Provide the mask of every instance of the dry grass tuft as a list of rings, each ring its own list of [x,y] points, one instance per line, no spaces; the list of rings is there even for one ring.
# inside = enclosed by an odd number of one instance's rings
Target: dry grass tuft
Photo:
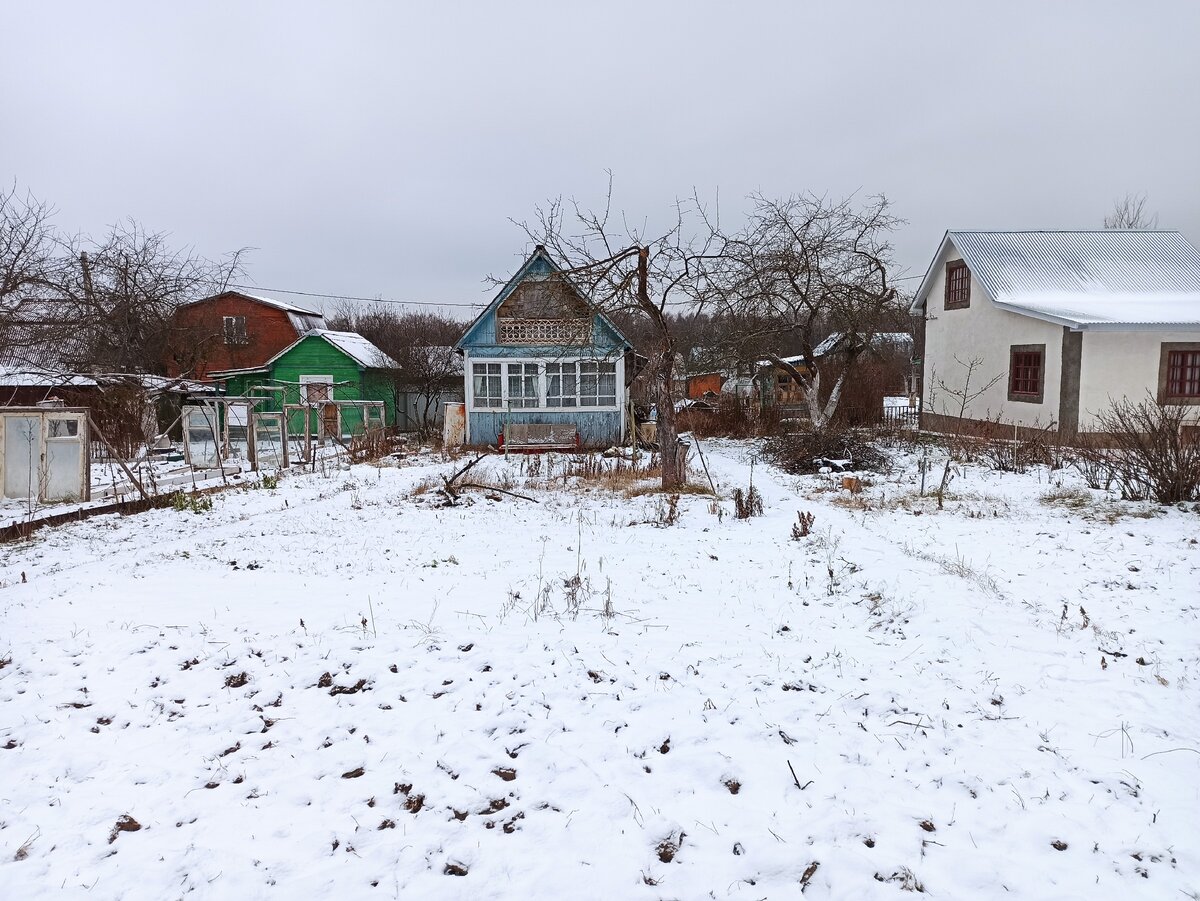
[[[1090,507],[1095,503],[1092,496],[1086,489],[1077,487],[1058,487],[1045,492],[1040,497],[1041,503],[1050,506],[1060,506],[1076,510]]]

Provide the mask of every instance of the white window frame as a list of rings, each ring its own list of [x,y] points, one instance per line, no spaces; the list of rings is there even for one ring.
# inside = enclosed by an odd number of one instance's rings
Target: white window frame
[[[506,361],[503,372],[502,397],[502,409],[545,409],[545,363],[535,360],[518,360]],[[524,386],[532,377],[533,383],[533,395],[524,393],[514,396],[512,392],[512,380],[516,379]]]
[[[503,410],[507,393],[505,368],[502,360],[486,359],[475,360],[466,361],[466,380],[467,406],[468,410],[493,411]],[[475,402],[475,378],[474,365],[498,365],[498,373],[483,372],[482,378],[498,378],[501,388],[500,403],[477,406]],[[493,399],[490,394],[485,398],[489,401]]]
[[[473,413],[493,413],[537,411],[559,413],[620,412],[624,416],[624,354],[612,357],[599,356],[569,355],[550,359],[527,357],[470,357],[464,361],[466,370],[466,409]],[[610,363],[614,365],[615,391],[615,403],[592,406],[549,406],[547,394],[548,380],[545,367],[551,363],[578,363],[582,362]],[[538,364],[538,407],[510,406],[508,364]],[[475,364],[501,364],[501,406],[477,406],[475,402],[473,368]],[[577,370],[577,380],[582,379]]]
[[[301,403],[308,404],[318,402],[309,399],[309,386],[315,384],[325,385],[328,389],[328,397],[322,398],[320,402],[328,402],[333,400],[334,391],[333,386],[334,381],[332,375],[299,375],[299,381],[301,388]]]
[[[223,326],[224,344],[229,345],[242,345],[249,344],[246,315],[223,316]],[[241,327],[239,332],[237,327],[239,320]]]

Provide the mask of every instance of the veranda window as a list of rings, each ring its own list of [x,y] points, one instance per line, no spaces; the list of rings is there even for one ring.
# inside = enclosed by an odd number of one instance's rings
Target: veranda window
[[[498,408],[503,405],[501,363],[474,363],[472,367],[474,407],[479,408]]]
[[[574,362],[548,363],[546,367],[547,389],[547,407],[578,407],[578,363]]]
[[[508,383],[508,398],[509,406],[513,408],[535,408],[540,406],[540,395],[538,381],[538,363],[508,363],[507,367]]]
[[[592,361],[580,361],[579,366],[579,406],[616,406],[616,366],[614,362]]]

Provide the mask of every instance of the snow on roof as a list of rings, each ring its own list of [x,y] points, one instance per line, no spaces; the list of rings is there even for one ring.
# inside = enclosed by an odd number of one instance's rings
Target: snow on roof
[[[912,345],[913,339],[909,333],[899,332],[901,333],[877,333],[873,335],[870,342],[872,347],[877,347],[883,344],[890,344],[898,346]],[[813,350],[814,357],[820,357],[832,352],[842,343],[844,336],[842,332],[834,331]],[[804,359],[800,356],[794,359],[788,358],[789,363]]]
[[[57,371],[35,366],[20,366],[6,365],[0,367],[0,386],[13,387],[96,387],[98,383],[95,379],[89,376]]]
[[[399,368],[399,364],[366,338],[357,333],[315,329],[310,334],[322,337],[331,344],[352,358],[363,367],[372,368]]]
[[[900,332],[898,333],[876,333],[872,338],[871,343],[872,347],[878,347],[882,344],[890,344],[900,348],[907,349],[912,346],[913,338],[909,333]],[[843,339],[843,332],[835,331],[817,345],[813,350],[813,357],[818,358],[824,356],[836,349]],[[806,358],[802,353],[778,358],[781,362],[793,365],[804,363]],[[759,367],[772,366],[772,360],[765,359],[758,362]]]
[[[296,313],[311,316],[324,317],[321,312],[310,309],[285,301],[260,295],[252,294],[236,289],[231,289],[212,297],[204,298],[182,305],[188,306],[206,301],[227,294],[234,294],[249,300],[280,309],[290,313]]]
[[[321,337],[365,368],[400,368],[399,364],[366,338],[357,333],[337,331],[325,329],[313,329],[280,351],[260,366],[216,371],[209,373],[210,378],[218,380],[238,375],[267,372],[273,364],[303,341],[311,337]]]
[[[1176,231],[1102,230],[1098,231],[948,231],[914,299],[913,311],[923,311],[929,292],[952,246],[963,257],[975,279],[999,306],[1077,329],[1200,326],[1200,251]]]

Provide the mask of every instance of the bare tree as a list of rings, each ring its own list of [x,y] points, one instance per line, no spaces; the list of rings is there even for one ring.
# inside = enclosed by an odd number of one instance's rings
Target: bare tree
[[[1127,193],[1124,197],[1115,201],[1112,212],[1104,217],[1104,228],[1118,230],[1145,229],[1154,229],[1158,227],[1158,214],[1148,214],[1146,207],[1147,201],[1147,196],[1144,192],[1137,194]]]
[[[530,238],[542,245],[565,266],[559,276],[603,314],[633,316],[645,323],[650,354],[646,369],[657,411],[657,436],[660,449],[663,490],[673,490],[686,481],[685,462],[681,456],[676,427],[672,379],[678,352],[670,310],[674,305],[698,310],[706,300],[707,267],[719,258],[724,241],[697,198],[676,202],[672,224],[660,231],[651,232],[647,226],[634,225],[623,215],[614,223],[611,175],[605,209],[598,211],[559,199],[537,209],[533,222],[518,223]]]
[[[59,242],[51,221],[55,211],[50,205],[28,194],[20,196],[15,185],[10,190],[0,192],[0,356],[8,363],[20,363],[24,351],[38,346],[48,339],[47,331],[59,323],[46,315],[45,300],[56,295],[55,287],[61,268],[58,256]]]
[[[742,357],[754,350],[787,372],[802,389],[814,429],[822,429],[835,414],[847,376],[858,359],[875,344],[878,333],[897,318],[899,294],[888,278],[892,263],[889,233],[902,221],[891,214],[888,200],[880,194],[859,207],[850,198],[836,201],[810,193],[774,200],[756,194],[746,228],[726,249],[719,285],[722,307],[739,326],[731,337],[743,350]],[[821,341],[835,331],[840,335],[836,352],[818,357],[815,352]],[[799,362],[790,362],[778,353],[778,338],[786,338]]]
[[[149,232],[137,223],[130,221],[114,226],[102,242],[92,243],[75,239],[67,243],[55,310],[58,316],[78,329],[83,364],[94,372],[162,372],[169,356],[185,356],[196,335],[176,325],[175,312],[182,303],[219,293],[241,272],[242,250],[214,262],[189,251],[172,248],[165,234]]]
[[[349,307],[338,311],[328,319],[330,327],[354,331],[366,337],[387,356],[377,364],[388,372],[390,387],[398,412],[410,394],[416,398],[418,433],[427,436],[435,428],[439,400],[447,396],[461,397],[463,389],[461,358],[454,352],[453,346],[465,326],[458,320],[428,312],[396,312],[392,310],[364,310],[360,307]]]
[[[0,309],[8,310],[14,303],[44,295],[51,285],[56,267],[56,238],[50,221],[55,212],[52,207],[28,194],[21,198],[15,186],[6,191],[0,191]]]

